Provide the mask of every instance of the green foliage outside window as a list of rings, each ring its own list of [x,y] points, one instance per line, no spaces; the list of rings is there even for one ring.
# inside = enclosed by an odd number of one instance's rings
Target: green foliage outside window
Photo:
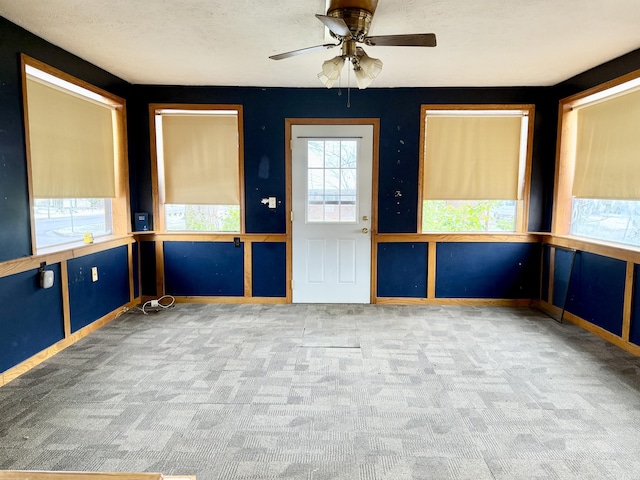
[[[422,232],[511,232],[515,231],[516,206],[515,201],[489,200],[461,201],[427,200],[423,202],[422,227]]]

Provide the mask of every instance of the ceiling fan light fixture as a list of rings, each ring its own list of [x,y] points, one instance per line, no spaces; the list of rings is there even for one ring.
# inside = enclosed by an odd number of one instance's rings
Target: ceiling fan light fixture
[[[381,60],[368,56],[363,50],[359,48],[357,57],[353,58],[354,72],[359,90],[367,88],[380,73],[382,69],[383,64]]]
[[[361,68],[372,80],[376,78],[382,71],[383,63],[380,59],[370,57],[361,49],[362,55],[358,55],[358,62]]]
[[[331,88],[337,79],[339,78],[345,62],[345,58],[341,56],[337,56],[333,58],[324,62],[322,66],[322,71],[317,75],[320,80],[327,88]]]

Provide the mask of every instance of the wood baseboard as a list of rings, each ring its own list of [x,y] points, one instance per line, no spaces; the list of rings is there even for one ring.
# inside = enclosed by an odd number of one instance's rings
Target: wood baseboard
[[[613,344],[636,356],[640,356],[640,346],[634,344],[602,328],[565,310],[563,320],[576,325]],[[533,306],[539,309],[559,322],[563,310],[545,301],[536,301]]]
[[[109,313],[81,329],[73,333],[47,348],[39,352],[15,366],[4,372],[0,373],[0,387],[10,382],[71,345],[120,316],[125,310],[138,304],[141,299],[138,298]],[[0,475],[0,480],[4,479]]]

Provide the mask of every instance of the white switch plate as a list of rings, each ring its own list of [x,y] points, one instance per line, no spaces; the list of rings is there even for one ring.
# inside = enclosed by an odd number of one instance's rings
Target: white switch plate
[[[275,209],[276,207],[276,197],[269,197],[268,200],[268,207],[272,209]]]
[[[98,271],[97,267],[93,267],[91,268],[92,282],[97,282],[98,280]]]

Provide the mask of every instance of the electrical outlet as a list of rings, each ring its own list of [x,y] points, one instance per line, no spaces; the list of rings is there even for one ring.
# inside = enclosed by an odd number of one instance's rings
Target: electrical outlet
[[[277,205],[276,204],[276,197],[268,197],[268,208],[273,209],[275,209]]]
[[[93,267],[92,266],[91,271],[92,282],[97,282],[98,280],[98,269],[97,267]]]

